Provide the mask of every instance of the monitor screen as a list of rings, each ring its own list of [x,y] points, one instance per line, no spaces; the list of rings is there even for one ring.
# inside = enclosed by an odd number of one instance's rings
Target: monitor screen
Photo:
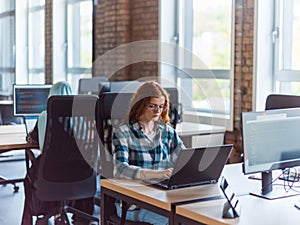
[[[242,112],[243,140],[244,162],[243,167],[245,175],[246,174],[261,172],[262,174],[262,182],[272,182],[272,177],[266,178],[267,175],[272,176],[270,171],[278,169],[283,169],[300,166],[300,143],[299,139],[300,137],[299,133],[300,129],[300,108],[269,110],[262,112]],[[263,188],[265,187],[263,183]]]
[[[49,93],[51,86],[52,85],[14,85],[13,89],[14,115],[17,116],[38,116],[42,111],[46,109],[47,102]]]

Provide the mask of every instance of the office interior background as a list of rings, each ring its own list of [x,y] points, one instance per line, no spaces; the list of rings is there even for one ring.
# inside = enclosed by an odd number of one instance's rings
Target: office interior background
[[[50,84],[62,80],[67,80],[76,92],[80,78],[109,75],[110,81],[131,80],[152,76],[169,81],[168,85],[177,87],[179,91],[179,100],[182,104],[183,120],[227,126],[224,143],[233,143],[235,152],[231,158],[232,162],[239,161],[242,152],[241,113],[247,111],[262,111],[268,94],[277,93],[300,94],[300,59],[300,36],[299,0],[150,0],[27,0],[23,1],[11,0],[0,0],[0,96],[2,100],[12,99],[12,84]],[[142,53],[137,51],[129,54],[123,46],[144,42],[143,51],[150,54],[157,53],[157,60],[133,61],[135,56]],[[103,63],[97,63],[104,55],[116,49],[120,49],[117,58],[111,58]],[[181,46],[166,53],[161,43],[167,43],[171,46]],[[211,107],[211,102],[220,101],[221,96],[221,108]],[[163,63],[160,57],[166,55],[172,64]],[[217,97],[213,88],[210,92],[211,85],[217,85],[219,93]],[[180,48],[191,53],[181,54]],[[112,68],[120,68],[111,74]]]

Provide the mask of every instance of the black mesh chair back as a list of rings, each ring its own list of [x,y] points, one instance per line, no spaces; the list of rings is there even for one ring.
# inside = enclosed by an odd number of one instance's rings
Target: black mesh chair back
[[[102,93],[99,97],[99,122],[98,131],[101,143],[100,146],[101,175],[101,176],[107,178],[114,176],[113,175],[112,147],[112,139],[113,127],[118,125],[119,123],[128,121],[128,114],[130,103],[133,93],[116,93],[108,92],[106,93]]]
[[[265,109],[267,110],[276,109],[291,108],[295,108],[300,107],[300,96],[294,95],[275,94],[271,94],[267,97],[266,102]]]
[[[164,89],[166,90],[169,95],[170,104],[169,109],[169,115],[171,123],[171,126],[172,124],[173,128],[176,128],[177,123],[181,120],[181,114],[182,114],[181,110],[181,106],[179,103],[178,92],[177,88],[173,87],[165,87]]]
[[[96,190],[96,171],[98,160],[98,137],[95,116],[98,112],[97,103],[98,97],[91,95],[76,95],[74,96],[53,96],[49,98],[47,105],[47,122],[45,140],[38,173],[37,188],[37,194],[39,199],[45,201],[61,201],[64,208],[65,206],[65,201],[94,197]]]
[[[99,92],[106,92],[110,91],[110,83],[106,77],[94,77],[90,78],[83,78],[79,80],[78,90],[78,94],[92,94],[99,95]]]
[[[123,122],[128,122],[128,113],[133,92],[128,92],[116,93],[109,92],[100,94],[99,99],[99,114],[98,131],[100,138],[100,150],[101,178],[109,178],[113,177],[113,170],[114,166],[113,164],[112,147],[113,145],[112,140],[113,128],[117,126]],[[125,219],[128,208],[127,202],[122,202],[122,214],[121,219],[116,213],[115,204],[114,206],[115,199],[111,197],[110,202],[106,207],[106,211],[107,210],[113,214],[110,218],[110,221],[107,221],[107,224],[112,224],[121,225],[125,224],[130,225],[150,225],[149,223],[127,220]]]

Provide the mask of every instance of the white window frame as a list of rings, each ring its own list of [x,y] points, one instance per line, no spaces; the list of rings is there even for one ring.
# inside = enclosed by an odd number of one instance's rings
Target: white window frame
[[[234,60],[234,30],[235,18],[233,13],[232,18],[232,34],[231,38],[232,42],[231,49],[231,70],[221,70],[191,69],[191,61],[192,54],[186,55],[182,58],[181,54],[177,52],[177,57],[174,58],[174,64],[179,66],[176,68],[170,68],[170,66],[162,65],[160,67],[160,76],[162,79],[171,80],[180,92],[180,90],[191,90],[191,80],[184,83],[185,87],[178,87],[177,82],[178,77],[183,76],[187,73],[194,78],[205,78],[230,79],[230,110],[229,114],[221,113],[223,114],[216,113],[209,111],[193,111],[183,108],[183,120],[185,120],[211,124],[223,126],[228,130],[233,130],[233,87],[234,78],[233,80]],[[190,32],[193,23],[193,19],[191,11],[193,6],[193,0],[185,0],[184,5],[180,5],[179,0],[172,1],[164,1],[160,1],[160,41],[167,42],[174,44],[178,44],[189,51],[191,52],[192,46],[190,41],[185,41],[191,39],[192,32]],[[183,16],[186,22],[183,30],[179,30],[179,11],[184,7],[184,14]],[[184,97],[187,93],[179,93],[180,101],[187,101],[188,98]],[[232,1],[232,11],[235,12],[235,1]],[[185,36],[179,36],[179,33],[183,33]],[[169,13],[171,9],[173,9],[173,13]],[[172,17],[173,21],[169,20],[167,19]],[[174,73],[173,77],[169,75]]]
[[[28,1],[28,15],[27,19],[28,23],[27,28],[28,26],[27,33],[28,38],[27,36],[28,44],[27,42],[28,50],[28,77],[27,79],[28,83],[40,84],[44,84],[46,79],[45,74],[45,47],[42,49],[38,48],[40,47],[35,45],[33,46],[29,46],[30,28],[31,25],[32,27],[33,33],[34,33],[32,37],[36,40],[33,40],[34,43],[38,43],[37,39],[41,36],[36,35],[37,33],[44,34],[45,32],[45,24],[41,27],[39,26],[40,21],[34,21],[34,24],[30,24],[30,22],[29,18],[31,13],[37,13],[37,12],[41,13],[45,16],[45,4],[36,6],[30,7]],[[40,51],[43,51],[44,57],[43,63],[42,67],[37,67],[33,66],[32,68],[29,64],[30,56],[31,53],[33,57],[33,61],[34,60],[40,57]],[[39,77],[35,77],[37,76],[32,74],[39,74]],[[39,32],[38,30],[39,28],[43,29]],[[45,42],[45,37],[43,40],[44,44]]]
[[[265,102],[268,95],[272,93],[292,94],[291,86],[291,82],[300,82],[300,71],[298,70],[285,69],[283,65],[285,63],[289,64],[291,61],[291,57],[282,58],[282,56],[289,56],[291,47],[287,47],[291,44],[291,39],[292,31],[291,26],[292,15],[291,11],[293,6],[291,0],[265,0],[263,1],[255,0],[255,24],[254,28],[255,32],[254,58],[255,62],[254,68],[255,68],[254,84],[253,101],[254,101],[253,108],[254,111],[261,111],[265,109]],[[285,6],[286,11],[284,14],[282,6]],[[285,49],[281,47],[285,45]],[[285,40],[283,37],[284,33]]]
[[[84,78],[91,77],[92,77],[92,62],[90,67],[89,68],[85,67],[81,67],[71,66],[68,63],[70,57],[72,57],[72,61],[80,61],[81,48],[80,47],[80,37],[81,39],[80,32],[80,27],[77,26],[80,24],[80,18],[77,13],[77,12],[71,14],[73,15],[72,19],[73,23],[74,21],[73,28],[74,33],[73,34],[69,34],[69,32],[66,32],[66,47],[67,45],[66,54],[66,80],[69,81],[74,91],[77,91],[79,80],[81,78],[86,77]],[[91,2],[92,6],[93,6],[93,1],[91,0],[67,0],[65,14],[66,12],[66,30],[68,30],[68,26],[70,26],[70,24],[68,20],[68,6],[71,5],[87,1],[87,2]],[[69,47],[70,49],[70,43],[68,43],[68,35],[70,35],[73,39],[73,54],[69,55],[68,50]],[[79,7],[73,10],[80,11],[80,7]],[[93,7],[91,9],[91,16],[93,13]],[[92,41],[92,36],[91,38],[91,43]],[[93,29],[92,26],[91,29]],[[74,40],[75,37],[75,42]],[[92,59],[92,54],[91,57]]]
[[[68,56],[68,48],[70,47],[70,43],[68,43],[68,35],[72,35],[70,36],[74,38],[74,34],[68,34],[68,26],[70,26],[68,19],[68,6],[76,3],[85,1],[89,1],[93,2],[93,0],[57,0],[53,2],[53,81],[54,83],[61,80],[65,80],[69,82],[72,88],[75,93],[77,92],[79,79],[86,75],[87,72],[91,73],[91,68],[70,67],[68,64],[68,57],[78,57],[73,55]],[[74,15],[78,20],[78,15]],[[77,34],[76,38],[80,38]],[[91,77],[91,74],[89,74],[88,77]],[[79,26],[76,23],[75,26]],[[93,13],[91,10],[91,15]]]
[[[16,38],[15,25],[16,18],[15,15],[15,8],[16,4],[15,0],[9,0],[11,1],[6,1],[6,3],[11,4],[12,8],[10,10],[4,11],[0,13],[0,18],[1,24],[3,24],[8,27],[14,32],[13,34],[14,38],[7,40],[3,39],[3,37],[7,37],[6,35],[2,35],[1,42],[1,46],[5,47],[2,50],[0,46],[1,55],[4,56],[1,63],[0,64],[0,71],[1,75],[0,84],[0,95],[2,96],[6,96],[6,98],[10,98],[12,94],[12,85],[15,81],[15,49],[16,43],[15,36]],[[15,21],[14,22],[13,24],[7,24],[1,23],[7,19],[11,18]],[[10,51],[12,52],[6,52],[6,50]],[[8,49],[7,45],[9,45]],[[0,3],[3,4],[4,2]]]

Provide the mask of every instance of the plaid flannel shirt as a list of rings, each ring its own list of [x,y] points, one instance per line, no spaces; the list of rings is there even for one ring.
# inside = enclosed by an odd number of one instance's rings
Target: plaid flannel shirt
[[[137,122],[130,124],[122,124],[114,130],[113,136],[115,171],[115,176],[120,177],[135,178],[140,168],[155,169],[163,169],[173,167],[179,151],[184,148],[183,142],[179,137],[176,131],[170,126],[164,123],[156,122],[157,127],[155,135],[153,139],[150,139],[143,133],[141,125]]]

